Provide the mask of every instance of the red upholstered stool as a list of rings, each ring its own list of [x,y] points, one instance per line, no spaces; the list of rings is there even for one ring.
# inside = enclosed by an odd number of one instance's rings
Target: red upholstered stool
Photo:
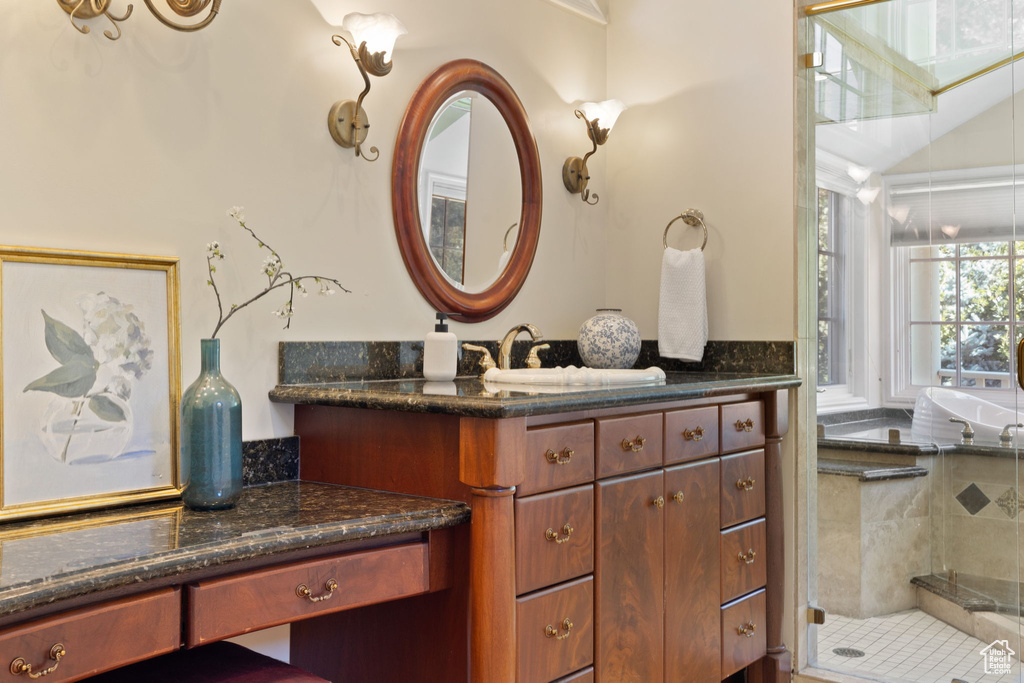
[[[189,650],[182,650],[138,663],[87,679],[84,683],[325,683],[326,680],[293,666],[258,653],[233,643],[219,642]]]

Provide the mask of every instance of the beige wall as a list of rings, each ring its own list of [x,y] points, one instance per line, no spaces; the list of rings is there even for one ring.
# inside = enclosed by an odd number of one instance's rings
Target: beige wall
[[[620,307],[637,322],[645,339],[657,334],[657,302],[663,231],[670,218],[691,207],[703,210],[710,232],[706,258],[710,339],[725,340],[790,340],[794,338],[794,259],[793,4],[784,0],[736,0],[729,2],[668,2],[661,0],[610,0],[608,39],[608,92],[628,105],[592,170],[592,184],[609,208],[607,304]],[[700,233],[679,223],[672,227],[669,244],[686,250],[700,245]]]
[[[450,59],[473,56],[499,70],[517,91],[529,113],[543,162],[545,203],[542,234],[533,273],[515,303],[495,319],[475,326],[452,325],[459,337],[497,338],[516,322],[532,321],[550,337],[571,337],[594,308],[604,304],[604,207],[582,207],[566,199],[560,176],[561,160],[580,147],[572,102],[604,95],[606,29],[540,0],[524,0],[513,5],[465,0],[425,3],[414,0],[345,3],[335,20],[348,11],[392,11],[410,30],[398,41],[393,74],[376,80],[365,104],[372,123],[369,143],[381,148],[382,159],[370,165],[332,143],[324,122],[332,102],[356,97],[363,83],[347,51],[331,44],[332,29],[312,1],[247,0],[227,3],[212,27],[185,35],[160,26],[140,2],[117,43],[104,39],[99,21],[90,35],[79,35],[54,2],[5,3],[0,56],[0,244],[169,255],[181,258],[183,376],[188,383],[198,372],[198,340],[212,332],[217,308],[205,284],[204,244],[218,239],[228,256],[219,271],[229,304],[259,288],[262,257],[224,212],[233,205],[244,205],[250,225],[298,271],[336,275],[353,294],[300,300],[290,332],[269,314],[283,302],[264,300],[234,318],[222,332],[225,375],[239,388],[245,405],[244,436],[251,439],[291,434],[292,409],[269,404],[265,394],[275,383],[278,340],[420,339],[432,329],[434,312],[409,281],[397,249],[390,207],[391,157],[398,125],[411,93],[429,72]]]

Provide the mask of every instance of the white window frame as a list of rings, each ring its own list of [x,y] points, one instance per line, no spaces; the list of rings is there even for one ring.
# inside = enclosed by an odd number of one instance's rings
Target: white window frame
[[[886,372],[885,393],[882,400],[885,406],[912,408],[921,389],[931,385],[912,385],[910,363],[901,361],[911,348],[910,301],[910,253],[897,257],[891,243],[891,223],[886,219],[883,234],[883,250],[886,267],[883,271],[887,274],[884,316],[884,331],[883,344],[885,348]],[[997,167],[903,174],[894,183],[892,178],[883,177],[883,200],[887,208],[893,187],[920,185],[933,182],[950,183],[959,181],[968,183],[991,177],[993,173],[1006,172],[1016,176],[1013,184],[1020,185],[1021,167]],[[1006,389],[981,388],[953,386],[949,388],[964,392],[1005,407],[1015,408],[1017,404],[1017,388],[1014,375],[1016,364],[1016,345],[1011,336],[1010,351],[1010,382]],[[1014,238],[988,240],[1010,242],[1012,251]],[[1024,240],[1024,234],[1014,234],[1016,241]],[[1014,303],[1011,295],[1011,321]],[[1012,281],[1014,277],[1012,266],[1009,275]],[[1009,326],[1011,335],[1014,328],[1012,321]],[[1024,329],[1024,321],[1016,327]]]
[[[869,394],[869,339],[867,279],[868,269],[868,251],[867,236],[869,225],[856,194],[861,186],[850,177],[849,170],[851,163],[819,148],[816,152],[816,184],[818,188],[832,191],[847,197],[851,206],[846,232],[845,259],[846,263],[845,302],[846,319],[845,330],[847,354],[846,371],[847,379],[845,383],[818,387],[817,400],[817,413],[837,412],[870,407]],[[814,239],[817,244],[817,203],[815,203],[815,226]],[[817,356],[817,326],[814,328],[815,359]]]

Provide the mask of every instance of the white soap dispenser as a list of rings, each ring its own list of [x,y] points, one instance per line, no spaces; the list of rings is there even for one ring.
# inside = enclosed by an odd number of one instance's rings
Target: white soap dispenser
[[[456,377],[457,371],[458,342],[455,334],[448,331],[448,327],[445,323],[447,315],[439,312],[436,316],[438,321],[433,332],[428,333],[424,342],[423,365],[423,375],[428,381],[437,382],[451,381]]]

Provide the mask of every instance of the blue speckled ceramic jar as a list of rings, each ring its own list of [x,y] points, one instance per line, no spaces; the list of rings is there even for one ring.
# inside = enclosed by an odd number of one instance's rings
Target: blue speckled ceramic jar
[[[241,494],[243,485],[241,400],[237,390],[221,375],[219,339],[202,339],[201,344],[201,371],[197,380],[184,391],[181,403],[181,457],[182,479],[184,484],[183,499],[188,508],[200,510],[226,509],[233,507]]]
[[[637,325],[621,313],[621,309],[598,309],[596,315],[584,322],[580,329],[578,337],[578,349],[585,366],[602,369],[631,369],[639,356],[641,345],[641,337]]]

